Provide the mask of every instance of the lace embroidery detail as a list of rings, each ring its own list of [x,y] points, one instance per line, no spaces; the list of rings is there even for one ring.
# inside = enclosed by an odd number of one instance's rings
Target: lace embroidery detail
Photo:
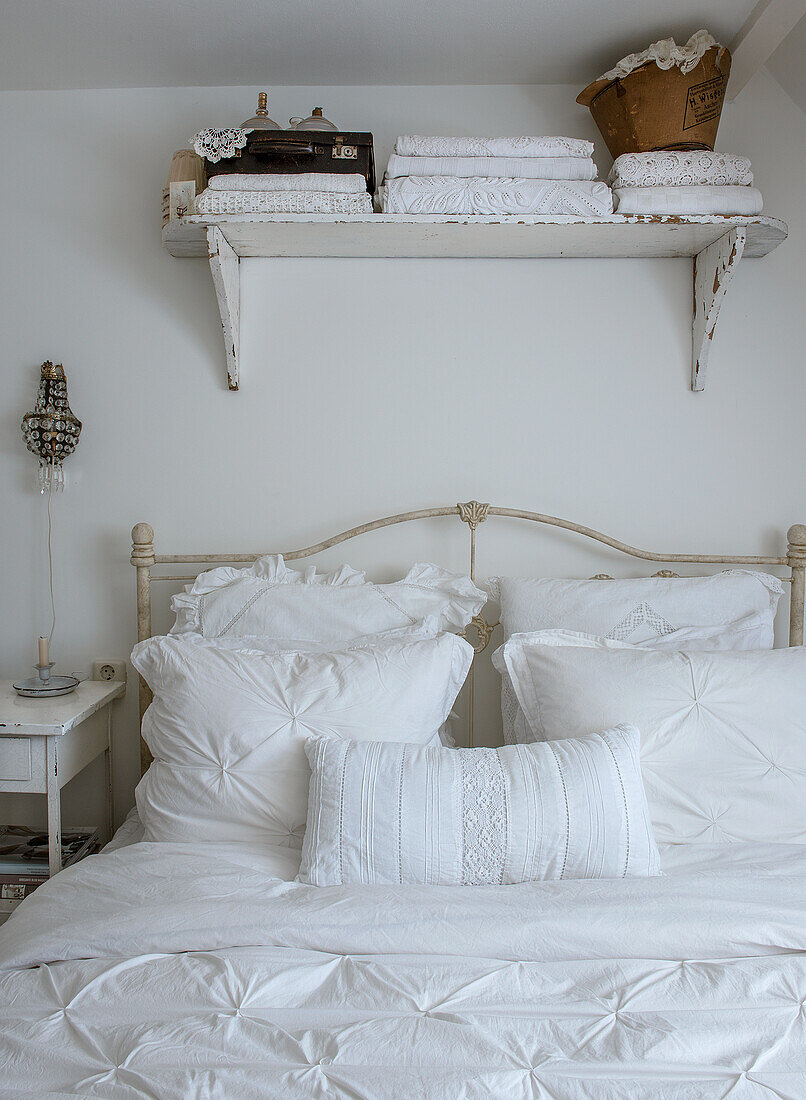
[[[195,153],[213,163],[225,158],[234,157],[238,151],[246,146],[247,134],[245,130],[238,128],[217,129],[209,128],[198,133],[191,139]]]
[[[738,155],[711,152],[706,150],[690,151],[663,150],[655,152],[621,154],[616,160],[608,176],[608,182],[612,187],[643,186],[742,185],[753,185],[753,175],[749,159]]]
[[[503,879],[508,842],[508,820],[505,775],[498,752],[490,747],[471,750],[459,750],[462,802],[462,834],[463,840],[462,885],[502,884]]]
[[[226,635],[234,626],[258,600],[262,598],[272,587],[278,587],[275,585],[267,584],[251,596],[247,601],[230,619],[222,628],[215,637],[220,638]]]
[[[397,155],[420,156],[463,156],[508,157],[518,156],[545,157],[555,156],[590,157],[594,150],[593,143],[587,140],[557,136],[470,137],[410,135],[402,135],[397,138],[394,151]]]
[[[627,641],[638,627],[647,623],[660,637],[673,633],[676,628],[646,602],[644,601],[631,610],[605,637],[610,640]]]
[[[618,777],[621,789],[625,823],[626,839],[626,847],[624,867],[622,877],[626,877],[628,872],[630,855],[630,826],[628,804],[624,782],[618,760],[609,739],[607,731],[602,736],[603,741],[611,755]]]
[[[613,210],[613,197],[610,188],[600,181],[559,181],[499,177],[410,176],[388,179],[379,191],[381,210],[387,213],[442,214],[523,214],[546,215],[573,214],[583,216],[610,214]]]
[[[502,674],[501,693],[501,701],[503,736],[504,743],[508,745],[517,743],[515,731],[515,723],[519,708],[513,685],[508,673],[505,670]]]
[[[201,214],[280,213],[330,213],[369,214],[373,212],[372,197],[368,194],[349,194],[321,191],[269,191],[213,190],[207,189],[196,199],[196,213]]]
[[[570,810],[566,782],[561,763],[556,751],[551,742],[547,742],[555,761],[561,782],[563,793],[566,819],[565,842],[562,866],[558,878],[563,879],[567,865],[570,840]]]
[[[401,752],[400,766],[398,788],[398,861],[399,881],[402,885],[404,881],[403,872],[403,802],[404,780],[406,757],[406,746],[404,745]]]

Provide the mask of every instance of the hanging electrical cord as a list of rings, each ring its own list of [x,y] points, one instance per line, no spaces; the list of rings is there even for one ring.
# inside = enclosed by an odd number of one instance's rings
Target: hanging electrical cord
[[[51,504],[53,488],[53,478],[48,481],[47,507],[48,525],[48,554],[49,576],[49,584],[52,619],[52,623],[48,640],[49,646],[52,642],[56,624],[56,614],[54,593],[53,570],[52,539],[52,519]]]

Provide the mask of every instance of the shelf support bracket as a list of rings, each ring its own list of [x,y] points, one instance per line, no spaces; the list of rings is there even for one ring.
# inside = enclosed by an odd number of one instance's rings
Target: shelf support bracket
[[[207,239],[209,263],[219,308],[226,353],[228,387],[231,391],[239,389],[240,315],[240,262],[238,256],[217,226],[212,226],[207,228]]]
[[[691,390],[695,392],[704,390],[708,361],[719,311],[728,287],[743,254],[746,241],[747,231],[743,226],[732,229],[696,255],[693,262],[693,288],[694,292]]]

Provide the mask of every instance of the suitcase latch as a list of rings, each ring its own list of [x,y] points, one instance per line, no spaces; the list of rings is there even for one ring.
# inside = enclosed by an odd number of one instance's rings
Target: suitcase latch
[[[358,157],[358,147],[354,145],[346,145],[337,140],[332,149],[332,158],[337,159],[343,159],[356,160]]]

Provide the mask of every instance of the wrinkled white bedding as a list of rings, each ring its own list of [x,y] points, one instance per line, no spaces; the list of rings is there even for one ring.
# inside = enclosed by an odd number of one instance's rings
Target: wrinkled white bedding
[[[565,881],[502,887],[310,887],[292,882],[299,853],[250,845],[211,845],[202,853],[189,845],[136,843],[81,862],[38,890],[0,931],[0,1096],[202,1097],[499,1098],[618,1098],[804,1097],[806,1088],[806,845],[706,845],[666,850],[663,878]]]

